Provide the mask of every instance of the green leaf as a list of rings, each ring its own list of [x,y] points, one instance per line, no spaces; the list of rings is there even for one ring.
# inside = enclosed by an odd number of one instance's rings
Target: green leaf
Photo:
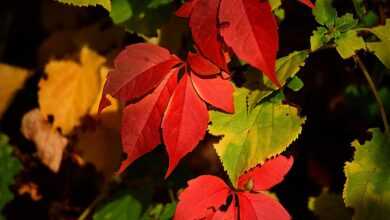
[[[271,8],[273,11],[281,7],[282,5],[282,4],[281,0],[269,0],[269,4],[271,5]]]
[[[8,143],[8,137],[0,132],[0,160],[1,164],[0,167],[0,211],[3,209],[4,205],[13,199],[14,197],[9,187],[14,183],[14,177],[19,173],[22,168],[22,166],[19,160],[15,158],[12,154],[13,149]]]
[[[69,4],[76,6],[93,6],[100,5],[102,6],[109,11],[111,11],[111,4],[110,0],[55,0],[62,3]]]
[[[151,207],[145,212],[141,219],[142,220],[171,220],[175,212],[176,207],[176,203],[169,203],[167,204],[158,204]]]
[[[313,31],[313,33],[311,37],[310,36],[311,51],[313,52],[320,48],[329,42],[329,40],[327,36],[326,35],[328,31],[326,28],[322,27],[318,27],[317,30]]]
[[[309,55],[309,51],[303,50],[305,51],[295,51],[284,57],[278,59],[276,65],[276,71],[277,77],[282,86],[284,85],[289,78],[294,76],[295,74],[299,72],[300,68],[304,66],[305,62]],[[253,89],[253,91],[251,91],[251,95],[248,99],[248,103],[250,110],[258,103],[265,98],[278,89],[268,78],[262,77],[260,75],[257,71],[254,70],[247,73],[247,77],[249,77],[248,84],[247,82],[246,87]]]
[[[277,155],[284,151],[301,133],[302,125],[305,121],[305,118],[301,118],[298,114],[298,110],[291,106],[283,104],[279,101],[273,100],[265,101],[256,106],[250,111],[247,106],[247,97],[250,91],[245,88],[239,88],[234,92],[235,108],[235,114],[228,114],[217,111],[210,111],[211,124],[208,131],[215,136],[223,136],[219,143],[214,146],[219,157],[233,184],[236,184],[237,179],[243,172],[260,164],[270,157]]]
[[[344,188],[343,197],[347,206],[354,208],[354,214],[353,219],[358,220],[366,220],[368,219],[383,220],[389,219],[390,213],[390,137],[382,133],[379,128],[369,130],[372,134],[372,139],[361,144],[356,140],[351,144],[355,149],[354,158],[352,162],[347,162],[344,169],[347,178]]]
[[[344,220],[351,219],[352,215],[349,209],[346,208],[343,199],[341,195],[334,193],[328,191],[328,189],[324,189],[318,197],[310,197],[308,204],[309,209],[317,216],[319,220]]]
[[[133,33],[134,32],[142,35],[148,37],[157,36],[157,31],[169,18],[172,12],[172,4],[173,0],[147,0],[143,1],[135,0],[112,0],[112,9],[110,15],[114,23],[122,26],[128,31]]]
[[[369,50],[374,52],[374,53],[383,64],[389,69],[390,69],[390,52],[389,54],[390,48],[390,19],[386,19],[386,23],[384,26],[380,26],[369,29],[364,29],[371,32],[378,37],[381,41],[379,42],[369,42],[368,41],[367,46]]]
[[[93,219],[96,220],[120,220],[139,219],[141,215],[142,206],[141,203],[130,194],[126,193],[126,194],[122,195],[118,198],[114,200],[109,202],[106,204],[93,215]]]
[[[332,27],[334,26],[337,15],[337,12],[335,8],[333,8],[332,4],[332,0],[317,0],[316,2],[316,6],[313,10],[313,14],[316,20],[319,24],[324,25],[328,27]]]
[[[356,14],[360,17],[358,18],[362,18],[367,12],[366,8],[364,4],[364,0],[352,0]]]
[[[365,47],[365,43],[362,37],[358,36],[356,31],[355,30],[351,30],[344,33],[341,33],[339,37],[335,39],[336,47],[336,49],[342,58],[345,59],[349,58],[355,54],[355,51],[366,48]]]
[[[304,85],[303,81],[297,76],[295,76],[288,82],[287,87],[296,92],[302,89]]]
[[[338,31],[343,32],[344,32],[348,31],[357,26],[358,22],[358,20],[354,19],[353,14],[347,13],[346,14],[340,17],[337,17],[335,21],[335,27]]]

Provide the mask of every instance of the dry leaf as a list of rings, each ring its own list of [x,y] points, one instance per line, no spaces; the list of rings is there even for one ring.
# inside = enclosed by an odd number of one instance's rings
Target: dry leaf
[[[102,172],[107,179],[111,177],[118,168],[121,160],[122,153],[119,132],[113,129],[106,128],[102,126],[99,126],[94,129],[90,129],[85,132],[80,134],[76,147],[80,153],[81,157],[86,161],[94,165],[98,171]]]
[[[23,87],[24,83],[28,77],[30,72],[28,70],[21,68],[12,66],[5,64],[1,64],[0,62],[0,118],[7,108],[11,101],[17,91]]]
[[[47,79],[42,79],[39,84],[40,89],[38,95],[40,109],[46,118],[51,114],[54,118],[54,128],[61,128],[61,131],[66,135],[70,133],[74,127],[80,125],[81,119],[86,115],[87,115],[98,95],[100,84],[100,69],[105,60],[106,59],[85,46],[81,51],[80,56],[80,63],[69,60],[52,61],[44,67],[48,77]]]
[[[66,138],[61,135],[58,131],[54,130],[38,109],[34,109],[27,113],[23,116],[21,130],[24,136],[28,139],[34,142],[36,146],[38,156],[42,163],[46,165],[48,168],[54,172],[58,172],[60,167],[61,162],[63,153],[68,141]]]
[[[22,184],[18,190],[18,194],[21,195],[28,194],[33,201],[38,201],[42,199],[42,196],[39,191],[38,187],[35,183],[31,182],[26,183]]]

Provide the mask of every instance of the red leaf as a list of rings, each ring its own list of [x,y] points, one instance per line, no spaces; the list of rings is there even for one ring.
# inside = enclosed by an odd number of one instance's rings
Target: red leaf
[[[226,204],[229,205],[229,206],[226,211],[220,210],[220,209],[213,213],[213,215],[210,215],[210,220],[236,220],[238,217],[238,210],[236,206],[236,199],[233,193],[232,195],[232,200],[230,204]],[[224,205],[226,205],[225,203]]]
[[[222,79],[220,75],[213,76],[207,77],[201,77],[196,74],[192,73],[191,78],[195,89],[200,97],[206,102],[226,112],[230,113],[234,113],[233,95],[234,89],[230,80]]]
[[[281,204],[272,198],[268,196],[261,193],[237,192],[240,208],[240,219],[261,220],[287,220],[291,219],[289,213],[285,210]]]
[[[197,47],[203,55],[212,62],[223,70],[228,72],[227,66],[224,55],[223,56],[222,44],[218,37],[218,25],[217,21],[218,9],[220,0],[197,0],[194,5],[190,18],[189,25],[191,29],[193,38],[195,42]]]
[[[277,24],[268,1],[252,0],[222,0],[220,5],[219,18],[221,25],[221,34],[225,42],[235,53],[239,58],[247,62],[251,65],[260,70],[275,84],[280,86],[275,73],[275,65],[278,46],[278,39]]]
[[[204,75],[205,76],[219,74],[217,73],[221,72],[219,68],[199,54],[196,54],[189,52],[187,57],[187,61],[191,69],[192,70],[196,73],[200,75]]]
[[[99,110],[100,111],[110,104],[110,103],[106,97],[107,93],[123,101],[130,101],[145,95],[159,85],[169,71],[181,61],[175,56],[170,54],[168,50],[151,44],[140,43],[138,44],[130,45],[117,56],[114,63],[114,69],[109,74],[103,91],[103,95],[100,103]]]
[[[186,18],[190,17],[192,11],[195,4],[198,0],[189,0],[183,4],[176,12],[175,14],[179,17]]]
[[[309,0],[297,0],[300,2],[311,8],[314,8],[316,6]]]
[[[192,180],[188,181],[188,187],[180,194],[179,198],[179,202],[176,209],[174,220],[189,220],[207,218],[205,217],[213,216],[212,212],[215,212],[222,205],[226,202],[227,198],[231,192],[230,188],[218,177],[208,175],[204,175]]]
[[[240,176],[237,184],[239,189],[246,190],[247,188],[247,184],[251,181],[250,185],[254,188],[249,189],[256,192],[269,189],[275,185],[283,181],[284,177],[289,171],[293,164],[293,157],[288,158],[284,156],[279,156],[275,158],[268,161],[263,165],[255,168]]]
[[[168,106],[162,122],[163,136],[164,142],[166,146],[169,157],[169,167],[165,177],[169,176],[180,160],[183,157],[194,149],[200,140],[204,137],[208,124],[208,113],[206,105],[197,94],[193,87],[188,75],[186,72],[180,81],[173,94]]]
[[[123,115],[121,131],[123,149],[127,154],[127,159],[123,161],[119,170],[119,173],[123,172],[134,160],[154,149],[157,145],[161,143],[161,123],[164,112],[168,104],[170,98],[177,84],[177,77],[178,69],[173,69],[171,72],[151,94],[149,94],[139,101],[133,104],[128,105],[124,110]]]

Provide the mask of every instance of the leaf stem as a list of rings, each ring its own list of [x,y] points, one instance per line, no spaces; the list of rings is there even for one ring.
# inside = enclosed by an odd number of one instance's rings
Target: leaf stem
[[[374,95],[377,103],[379,107],[386,134],[390,135],[390,128],[384,106],[382,101],[380,97],[377,89],[365,65],[357,54],[356,53],[353,57],[353,58],[355,62],[359,67],[363,73],[368,83],[370,88]]]

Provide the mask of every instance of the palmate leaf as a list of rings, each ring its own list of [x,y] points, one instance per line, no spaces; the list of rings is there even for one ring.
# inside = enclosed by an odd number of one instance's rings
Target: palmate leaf
[[[283,104],[279,101],[275,100],[265,101],[255,107],[251,111],[247,107],[247,97],[249,94],[249,90],[245,88],[240,88],[235,91],[234,97],[235,103],[235,114],[227,114],[216,111],[210,111],[212,125],[209,126],[209,132],[214,135],[219,136],[223,136],[219,143],[214,146],[221,160],[223,165],[229,176],[232,183],[235,184],[239,175],[260,163],[261,164],[267,159],[280,153],[286,149],[300,134],[305,118],[299,117],[297,109],[291,106]]]
[[[0,132],[0,163],[1,161],[0,170],[0,213],[6,203],[13,199],[13,195],[9,188],[14,182],[14,178],[16,174],[20,171],[22,167],[20,161],[13,157],[12,152],[12,147],[8,143],[8,137]],[[1,220],[1,213],[0,218]]]
[[[100,5],[109,11],[111,11],[111,1],[109,0],[55,0],[59,2],[68,4],[76,6],[93,6]]]
[[[353,220],[365,220],[369,219],[382,220],[388,219],[390,215],[390,137],[386,135],[376,128],[368,130],[372,133],[372,139],[361,144],[356,140],[351,144],[355,149],[354,161],[350,162],[347,162],[344,170],[347,178],[344,189],[343,195],[346,206],[354,208]]]

